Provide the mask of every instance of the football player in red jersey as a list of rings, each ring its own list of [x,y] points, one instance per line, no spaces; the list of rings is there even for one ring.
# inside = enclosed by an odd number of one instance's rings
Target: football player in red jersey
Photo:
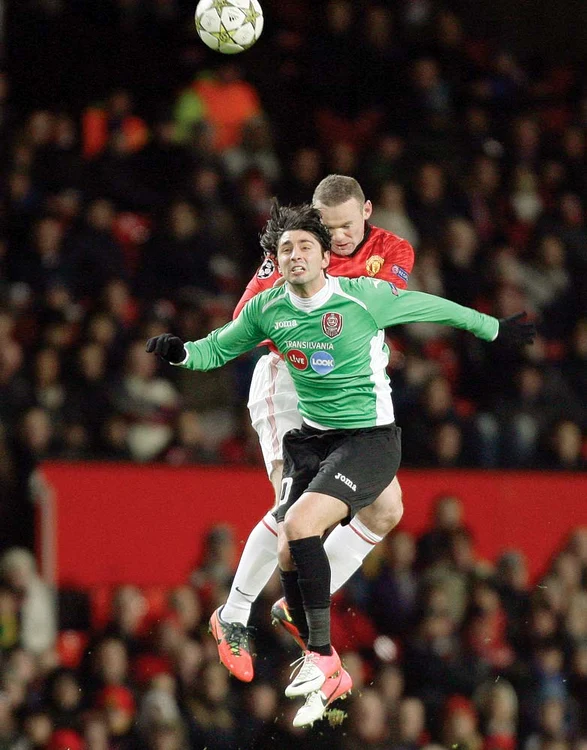
[[[329,175],[319,183],[312,198],[332,236],[332,250],[328,273],[335,276],[357,277],[366,276],[381,278],[405,289],[414,263],[414,250],[406,240],[368,223],[373,209],[355,178],[341,175]],[[243,681],[251,681],[254,673],[249,644],[248,621],[252,604],[267,583],[277,564],[277,523],[270,510],[251,532],[244,548],[226,604],[213,613],[209,624],[218,644],[220,659],[230,672]],[[292,380],[282,359],[270,342],[266,342],[271,352],[259,358],[253,374],[248,402],[252,423],[258,434],[269,477],[275,491],[276,504],[280,496],[283,463],[282,439],[285,432],[301,427],[302,419],[297,409],[297,397]],[[384,507],[376,502],[359,512],[348,525],[335,527],[324,544],[331,567],[331,594],[339,589],[361,565],[364,558],[397,522],[402,512],[401,489],[395,477],[392,498]],[[260,292],[280,282],[281,276],[274,257],[267,255],[235,308],[235,318],[246,302]],[[272,607],[272,616],[304,647],[304,636],[292,621],[284,601],[280,600]]]

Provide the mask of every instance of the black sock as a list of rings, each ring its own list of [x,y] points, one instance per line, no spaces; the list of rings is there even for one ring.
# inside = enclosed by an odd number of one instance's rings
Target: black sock
[[[280,577],[289,613],[303,640],[307,643],[308,637],[308,626],[301,593],[298,583],[298,570],[288,571],[280,570]]]
[[[320,535],[289,541],[290,551],[298,573],[298,583],[309,629],[308,649],[324,655],[332,654],[330,642],[330,587],[331,575],[330,566]]]

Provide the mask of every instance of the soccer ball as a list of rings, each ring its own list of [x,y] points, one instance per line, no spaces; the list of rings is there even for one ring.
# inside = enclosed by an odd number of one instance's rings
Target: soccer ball
[[[226,54],[233,54],[241,52],[252,46],[260,36],[263,28],[263,12],[258,0],[200,0],[195,11],[195,22],[198,35],[207,46],[216,51]]]

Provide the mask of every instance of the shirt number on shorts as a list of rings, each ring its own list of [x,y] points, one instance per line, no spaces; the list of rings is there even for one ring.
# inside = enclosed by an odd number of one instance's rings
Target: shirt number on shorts
[[[280,505],[287,503],[291,490],[293,482],[293,477],[287,477],[282,480],[281,492],[281,496],[279,504]]]

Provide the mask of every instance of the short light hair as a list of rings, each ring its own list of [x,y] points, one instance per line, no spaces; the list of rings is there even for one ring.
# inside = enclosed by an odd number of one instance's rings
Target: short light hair
[[[314,192],[312,201],[315,205],[318,201],[325,206],[331,207],[339,205],[354,197],[362,207],[366,200],[365,195],[358,181],[352,177],[343,175],[331,174],[326,177],[319,183]]]

